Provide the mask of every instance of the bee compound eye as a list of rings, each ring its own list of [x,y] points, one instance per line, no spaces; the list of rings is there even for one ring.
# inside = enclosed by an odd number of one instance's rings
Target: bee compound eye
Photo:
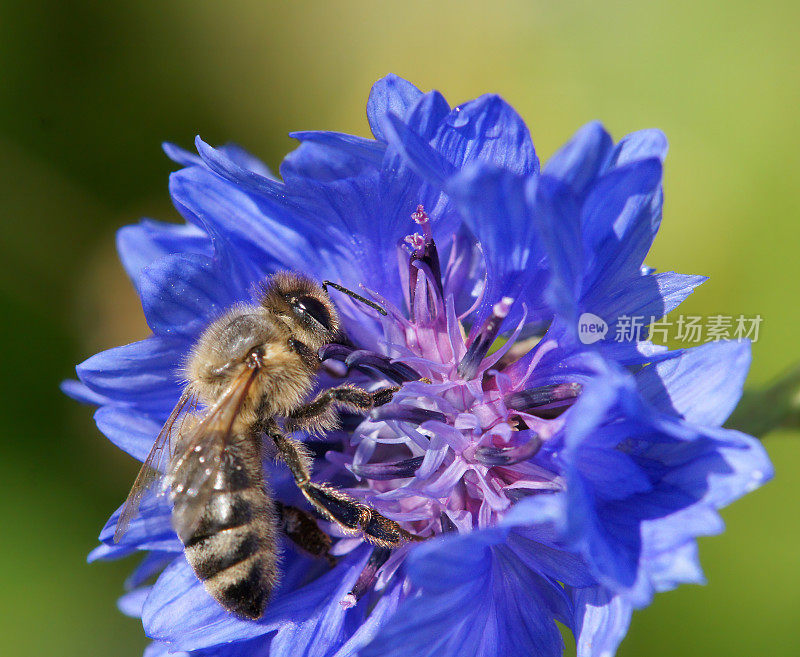
[[[292,306],[298,315],[305,318],[310,317],[328,331],[332,331],[332,320],[330,312],[322,302],[315,298],[310,296],[302,296],[291,300]]]

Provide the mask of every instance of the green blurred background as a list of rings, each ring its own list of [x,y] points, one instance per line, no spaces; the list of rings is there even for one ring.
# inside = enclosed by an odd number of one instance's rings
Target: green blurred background
[[[364,107],[370,84],[389,71],[403,75],[424,89],[439,88],[453,104],[489,91],[501,93],[527,120],[541,156],[546,157],[588,119],[602,119],[616,137],[639,128],[658,126],[670,136],[664,224],[648,263],[656,268],[709,275],[712,279],[684,304],[690,314],[761,314],[764,319],[748,387],[763,385],[800,357],[795,336],[799,325],[798,191],[800,159],[798,45],[800,3],[794,1],[550,2],[262,2],[1,0],[0,5],[0,269],[3,450],[0,460],[0,560],[0,623],[3,654],[11,656],[135,656],[146,645],[138,621],[122,617],[114,605],[130,563],[85,565],[85,557],[105,519],[125,496],[137,466],[103,439],[91,422],[91,410],[64,399],[56,387],[77,362],[103,349],[146,335],[139,305],[114,254],[114,230],[143,216],[175,218],[165,187],[171,166],[159,149],[165,138],[189,146],[197,133],[212,143],[239,141],[275,167],[291,145],[289,130],[324,129],[367,134]],[[709,585],[661,595],[650,608],[636,614],[620,656],[684,655],[773,656],[800,654],[800,522],[798,514],[800,435],[776,431],[765,440],[777,468],[776,481],[725,511],[727,533],[700,542]]]

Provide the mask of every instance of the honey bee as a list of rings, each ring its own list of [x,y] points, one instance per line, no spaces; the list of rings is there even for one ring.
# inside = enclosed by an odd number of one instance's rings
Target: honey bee
[[[114,541],[121,539],[148,489],[168,495],[172,503],[172,524],[183,544],[187,560],[212,597],[226,609],[244,618],[259,619],[279,578],[278,532],[282,531],[312,555],[327,557],[331,541],[308,512],[281,504],[272,498],[262,469],[262,448],[274,454],[288,466],[298,487],[316,511],[351,535],[359,535],[380,548],[393,548],[418,538],[376,511],[330,485],[311,481],[312,458],[304,445],[286,434],[301,429],[317,433],[335,427],[339,408],[364,413],[391,400],[396,388],[386,388],[371,392],[346,384],[326,390],[307,402],[321,364],[317,351],[325,344],[345,341],[335,307],[326,290],[330,285],[383,312],[379,306],[327,280],[322,286],[306,277],[286,272],[273,275],[262,286],[257,303],[238,305],[210,325],[194,345],[185,368],[187,386],[156,439],[124,505],[115,530]]]

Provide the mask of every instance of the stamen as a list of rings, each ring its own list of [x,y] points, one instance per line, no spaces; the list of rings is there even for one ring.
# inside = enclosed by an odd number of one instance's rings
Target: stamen
[[[344,361],[348,368],[356,368],[363,372],[365,368],[371,368],[379,372],[397,383],[419,380],[421,375],[415,370],[404,363],[398,362],[393,363],[389,358],[368,350],[357,350],[350,353]]]
[[[509,394],[505,398],[505,404],[510,408],[548,419],[558,416],[571,406],[580,394],[582,387],[579,383],[563,383],[538,387]]]
[[[322,361],[321,365],[322,369],[329,375],[335,378],[344,378],[348,373],[348,368],[342,361],[331,359]]]
[[[391,479],[412,477],[419,468],[425,456],[419,456],[392,463],[352,464],[351,469],[353,473],[360,477],[375,480],[391,480]]]
[[[395,421],[407,422],[418,425],[428,421],[446,422],[446,416],[442,412],[417,407],[403,406],[395,404],[380,407],[371,411],[369,416],[371,420],[376,421],[397,420]]]
[[[458,529],[457,527],[450,518],[445,512],[441,512],[440,517],[441,529],[442,533],[457,533]]]
[[[377,572],[386,562],[391,554],[391,550],[383,547],[376,547],[372,552],[365,566],[354,585],[353,589],[340,601],[340,605],[345,609],[352,608],[358,601],[374,583],[376,578]]]
[[[354,348],[346,345],[335,343],[330,343],[322,346],[319,351],[318,354],[321,360],[324,361],[328,359],[344,360],[350,353],[354,351]]]
[[[531,458],[538,452],[542,445],[542,441],[536,433],[531,432],[530,438],[528,442],[519,446],[496,448],[498,447],[482,446],[475,450],[475,460],[485,465],[492,466],[504,466],[511,465],[525,461]]]
[[[526,488],[515,488],[517,489],[505,488],[504,492],[506,496],[512,504],[516,503],[524,499],[540,493],[542,491]]]
[[[417,285],[418,269],[414,263],[424,264],[427,270],[429,283],[433,286],[434,291],[440,301],[444,297],[440,262],[437,249],[433,239],[430,224],[430,219],[422,205],[418,205],[416,211],[412,214],[412,218],[422,229],[423,235],[413,234],[406,237],[405,241],[413,248],[409,261],[409,296],[412,312],[412,318]],[[436,312],[434,307],[431,312]]]
[[[422,227],[424,237],[427,239],[432,239],[432,233],[430,227],[430,219],[424,209],[423,205],[420,204],[412,214],[412,218],[416,223]]]
[[[467,381],[475,377],[481,362],[488,352],[498,334],[504,319],[509,313],[514,301],[513,297],[504,297],[493,306],[491,315],[486,320],[458,366],[457,371],[459,376]]]

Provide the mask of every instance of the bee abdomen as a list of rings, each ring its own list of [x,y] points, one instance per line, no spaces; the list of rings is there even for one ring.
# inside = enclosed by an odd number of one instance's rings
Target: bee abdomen
[[[187,560],[210,594],[226,609],[247,618],[259,618],[278,581],[276,523],[273,509],[263,490],[252,488],[233,492],[217,490],[207,505],[203,518],[195,533],[184,545]]]

